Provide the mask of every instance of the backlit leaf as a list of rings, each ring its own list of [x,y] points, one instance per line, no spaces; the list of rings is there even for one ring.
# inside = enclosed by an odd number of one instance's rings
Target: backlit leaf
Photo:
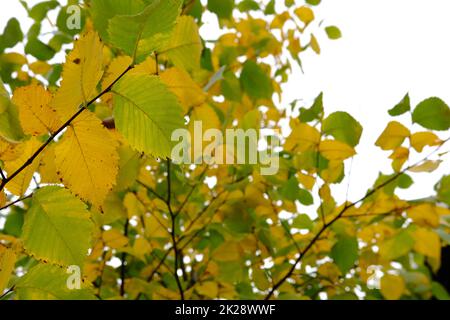
[[[58,187],[46,187],[39,190],[34,194],[31,207],[25,216],[25,220],[22,236],[25,250],[40,260],[51,262],[60,265],[75,265],[82,266],[90,245],[91,233],[93,229],[93,225],[85,205],[66,190]]]
[[[83,285],[80,289],[69,289],[67,285],[69,275],[66,270],[58,266],[39,264],[34,267],[23,277],[17,282],[15,291],[17,292],[19,299],[24,300],[95,300],[96,298],[92,292]]]
[[[396,121],[391,121],[387,126],[376,142],[376,145],[385,150],[392,150],[400,146],[406,138],[410,136],[410,131],[404,126],[400,123]]]
[[[60,178],[73,194],[77,195],[82,199],[88,201],[98,207],[100,207],[115,183],[118,167],[117,143],[102,125],[100,120],[94,115],[88,111],[84,111],[69,127],[61,140],[57,145],[55,151],[56,161],[56,165]]]
[[[41,86],[37,85],[29,85],[31,86],[22,87],[15,90],[12,101],[18,107],[21,124],[25,133],[36,136],[48,133],[53,133],[62,125],[55,111],[49,106],[53,96]]]
[[[172,131],[183,127],[183,123],[182,110],[177,101],[176,97],[156,76],[138,75],[127,75],[113,87],[113,92],[115,93],[114,104],[114,112],[117,128],[133,147],[139,151],[160,157],[170,157],[172,143],[171,139]]]
[[[97,94],[97,85],[102,77],[103,73],[102,61],[103,53],[103,47],[98,36],[95,32],[90,31],[82,36],[76,43],[74,49],[67,57],[63,71],[61,87],[57,92],[51,105],[57,112],[63,122],[69,119],[78,109],[80,105],[84,105]]]

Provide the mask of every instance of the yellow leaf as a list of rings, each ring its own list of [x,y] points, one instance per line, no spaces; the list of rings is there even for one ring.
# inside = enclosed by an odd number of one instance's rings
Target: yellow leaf
[[[413,220],[417,225],[423,226],[438,227],[440,218],[438,213],[435,209],[433,205],[426,203],[420,204],[411,208],[407,210],[407,214],[409,218]]]
[[[311,191],[314,186],[316,179],[312,176],[301,173],[297,173],[296,176],[299,182],[307,189]]]
[[[131,57],[127,56],[120,56],[112,60],[107,69],[103,77],[102,82],[102,90],[104,90],[110,86],[122,73],[126,71],[126,70],[132,63],[133,62]]]
[[[5,194],[4,191],[0,191],[0,208],[6,205],[6,203],[7,199]]]
[[[309,150],[316,146],[320,141],[320,135],[319,131],[315,128],[309,125],[303,123],[299,123],[294,127],[292,132],[286,141],[285,146],[286,150],[292,151],[296,150],[302,152]]]
[[[218,285],[216,282],[210,281],[206,281],[208,282],[204,282],[196,286],[196,291],[201,295],[211,299],[217,298],[219,289],[218,290]]]
[[[96,88],[103,75],[103,46],[97,34],[91,31],[81,36],[81,37],[75,44],[73,51],[67,57],[63,70],[61,87],[56,94],[51,105],[55,108],[63,122],[69,119],[78,109],[80,105],[85,104],[90,100],[96,96],[97,92]]]
[[[144,238],[142,237],[138,237],[135,241],[133,247],[133,251],[134,255],[140,259],[145,262],[145,255],[151,252],[151,246],[148,241]]]
[[[271,29],[282,29],[286,21],[290,19],[290,15],[289,12],[285,11],[284,12],[278,15],[276,15],[272,22],[270,26]]]
[[[40,161],[41,155],[38,155],[32,164],[27,167],[7,184],[6,188],[12,193],[17,196],[22,196],[27,190],[34,173],[37,169]],[[24,151],[19,158],[9,162],[5,162],[5,169],[9,176],[10,176],[22,166],[37,150],[41,145],[41,144],[35,137],[24,143]]]
[[[18,158],[23,152],[24,151],[23,144],[16,144],[10,143],[0,138],[0,160],[7,161],[12,161]]]
[[[0,249],[0,294],[3,293],[3,292],[8,285],[12,272],[13,272],[17,257],[14,251],[8,248],[2,251]]]
[[[350,146],[342,142],[334,140],[326,140],[321,142],[319,146],[319,150],[322,155],[329,160],[344,160],[355,155],[356,153],[354,149]]]
[[[426,146],[437,146],[441,144],[442,142],[434,133],[430,132],[419,132],[413,134],[410,139],[411,139],[411,146],[418,152],[422,152],[423,148]]]
[[[43,75],[47,74],[52,68],[49,64],[43,61],[35,61],[29,65],[30,70],[34,73],[36,74]]]
[[[56,145],[52,144],[47,147],[43,153],[40,163],[39,169],[40,179],[40,183],[47,183],[52,184],[61,182],[57,174],[57,170],[55,160],[55,146]]]
[[[109,247],[113,249],[117,249],[125,247],[128,243],[128,238],[123,235],[119,230],[115,229],[111,229],[104,232],[103,233],[102,237],[105,244],[105,246]]]
[[[380,282],[381,288],[381,292],[386,299],[391,300],[398,300],[402,295],[406,288],[405,283],[402,277],[395,275],[385,274],[381,279],[381,284]]]
[[[389,159],[393,159],[392,166],[395,171],[398,172],[400,171],[404,163],[408,160],[409,156],[409,149],[408,149],[404,147],[397,147],[391,155]]]
[[[410,137],[410,131],[404,126],[400,123],[395,121],[391,121],[387,126],[376,142],[377,146],[384,150],[392,150],[398,147],[402,144],[406,137]]]
[[[441,254],[441,245],[439,235],[432,231],[424,228],[418,228],[413,234],[413,236],[415,241],[414,246],[414,250],[419,253],[431,258],[438,260],[440,260]]]
[[[337,181],[342,175],[344,171],[344,165],[342,161],[340,160],[331,160],[328,165],[328,167],[321,172],[321,176],[323,180],[329,183],[333,183]]]
[[[41,86],[36,84],[31,85],[15,89],[12,101],[18,107],[20,120],[24,133],[36,136],[49,133],[53,133],[62,125],[55,111],[49,106],[53,95]]]
[[[214,251],[213,255],[215,260],[220,261],[234,261],[239,260],[240,256],[240,248],[237,242],[232,241],[228,241],[228,242],[223,243],[219,248]]]
[[[114,81],[132,65],[132,58],[128,56],[119,56],[112,60],[107,69],[103,77],[102,82],[102,90],[104,90],[110,86]],[[156,65],[155,59],[152,57],[148,57],[148,58],[127,72],[130,74],[140,74],[155,75],[157,70]]]
[[[307,25],[314,20],[315,17],[314,14],[313,10],[308,7],[304,6],[298,8],[294,11],[301,21],[305,23],[305,25]]]
[[[321,51],[321,49],[317,39],[312,33],[311,36],[310,45],[314,52],[320,55]]]
[[[197,106],[203,104],[206,99],[206,95],[197,83],[194,82],[189,74],[185,71],[181,69],[177,68],[171,68],[161,73],[161,79],[178,98],[180,102],[184,109],[184,112],[187,113],[189,108],[193,106]]]
[[[442,162],[441,160],[427,160],[421,164],[416,166],[409,169],[409,171],[418,173],[423,172],[427,172],[429,173],[434,171],[439,167]]]
[[[76,119],[72,123],[68,128],[62,139],[57,145],[55,151],[58,174],[61,178],[63,182],[74,194],[98,207],[100,207],[115,183],[116,176],[118,171],[118,165],[117,142],[112,138],[107,130],[102,125],[100,120],[90,112],[86,110]]]
[[[150,56],[148,58],[136,66],[131,71],[130,69],[130,74],[138,74],[155,75],[157,72],[156,62],[154,58]]]
[[[131,193],[127,193],[124,199],[124,205],[126,209],[128,214],[128,218],[130,219],[134,217],[139,217],[143,214],[145,209],[141,202],[138,199],[135,194]]]

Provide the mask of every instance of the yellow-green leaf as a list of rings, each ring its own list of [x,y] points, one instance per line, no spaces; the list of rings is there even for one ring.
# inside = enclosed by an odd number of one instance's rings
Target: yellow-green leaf
[[[198,27],[194,19],[189,16],[180,16],[178,19],[168,44],[161,49],[161,53],[167,54],[172,63],[179,68],[183,68],[189,71],[199,68],[201,54],[203,47],[199,34]]]
[[[158,77],[141,74],[136,75],[130,74],[122,78],[113,88],[114,98],[114,114],[117,128],[122,135],[127,139],[131,146],[141,152],[160,157],[170,157],[172,144],[171,137],[173,130],[183,128],[183,121],[182,110],[178,102],[176,97]]]
[[[93,224],[90,219],[90,215],[86,208],[85,204],[70,194],[67,190],[57,187],[44,187],[35,192],[31,207],[25,216],[22,237],[25,250],[39,260],[51,262],[60,265],[75,265],[82,266],[90,245],[91,234],[93,230]]]

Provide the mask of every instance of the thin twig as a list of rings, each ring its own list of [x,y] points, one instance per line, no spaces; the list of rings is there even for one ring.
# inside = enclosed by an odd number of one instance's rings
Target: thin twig
[[[176,217],[172,209],[171,204],[171,160],[167,158],[167,199],[166,201],[171,219],[172,224],[171,229],[172,246],[174,253],[174,275],[179,291],[181,300],[184,300],[184,293],[178,273],[179,259],[179,251],[177,247],[176,230]]]
[[[123,298],[125,295],[125,287],[126,267],[126,263],[127,253],[125,252],[124,251],[121,255],[121,279],[120,294]],[[125,222],[124,229],[124,236],[127,237],[128,237],[128,231],[129,223],[129,219],[127,218]]]
[[[4,299],[7,295],[14,291],[15,287],[15,285],[14,285],[4,293],[1,295],[0,296],[0,300]]]
[[[32,198],[33,194],[31,194],[16,200],[8,204],[3,207],[0,208],[0,211],[4,210],[14,205],[27,199]]]

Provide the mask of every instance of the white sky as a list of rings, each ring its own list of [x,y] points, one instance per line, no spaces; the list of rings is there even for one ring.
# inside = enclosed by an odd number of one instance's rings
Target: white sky
[[[344,37],[337,41],[327,40],[325,36],[318,37],[322,47],[322,55],[318,56],[311,52],[303,56],[304,74],[296,69],[289,82],[284,88],[284,105],[295,99],[303,99],[307,106],[322,90],[325,95],[325,106],[328,113],[339,110],[347,111],[360,121],[364,128],[361,144],[357,148],[358,156],[353,160],[350,193],[350,199],[355,200],[363,195],[376,178],[380,170],[391,174],[389,154],[373,146],[375,141],[390,119],[386,111],[399,102],[406,92],[410,92],[413,105],[430,96],[438,96],[450,104],[450,0],[323,0],[316,12],[317,19],[324,19],[324,25],[338,25],[342,31]],[[418,184],[401,194],[410,200],[431,195],[433,186],[442,175],[450,173],[447,161],[434,174],[411,174]],[[21,23],[23,30],[27,31],[31,23],[18,0],[1,0],[0,23],[1,31],[10,17],[15,16]],[[335,189],[335,194],[342,200],[346,192],[346,183]],[[201,31],[210,39],[215,37],[214,31],[208,27]],[[409,122],[409,118],[400,118],[407,127]],[[446,139],[450,134],[446,132],[440,136]],[[41,1],[29,0],[30,5]],[[421,127],[414,127],[418,132]]]

